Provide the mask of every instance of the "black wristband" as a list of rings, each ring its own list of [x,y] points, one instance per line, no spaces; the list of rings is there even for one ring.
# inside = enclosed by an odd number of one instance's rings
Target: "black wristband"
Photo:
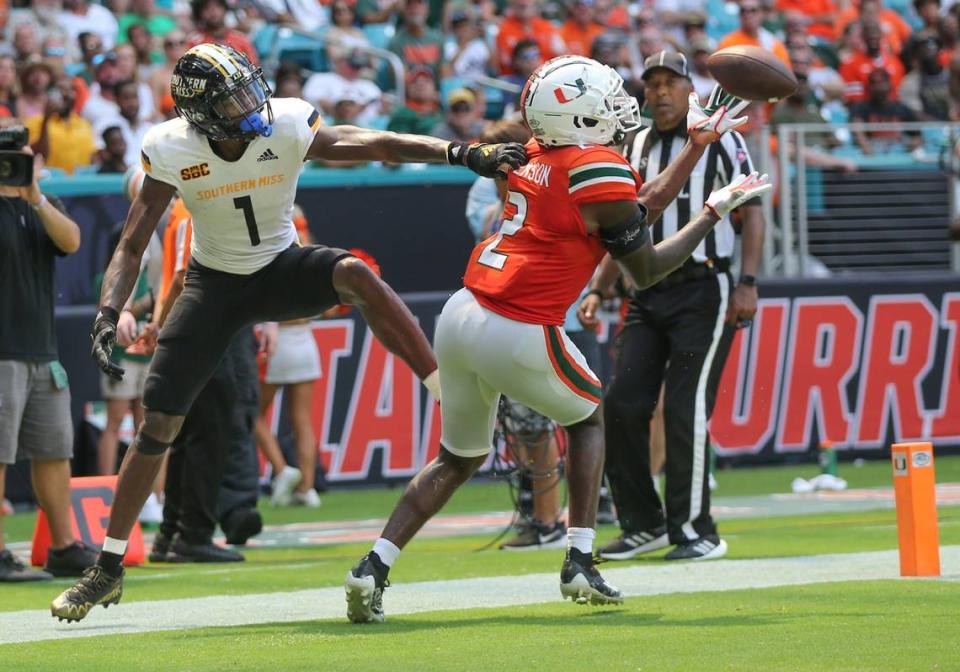
[[[95,324],[103,320],[107,321],[116,326],[119,319],[119,312],[109,306],[101,306],[95,319]]]
[[[596,295],[601,301],[604,299],[604,295],[602,291],[598,289],[590,289],[584,296],[584,298],[588,297],[592,295]]]
[[[448,164],[453,165],[466,165],[466,158],[470,145],[468,142],[450,142],[447,147],[446,155]]]
[[[739,277],[738,284],[750,287],[757,287],[758,283],[756,277],[752,275],[744,274]]]

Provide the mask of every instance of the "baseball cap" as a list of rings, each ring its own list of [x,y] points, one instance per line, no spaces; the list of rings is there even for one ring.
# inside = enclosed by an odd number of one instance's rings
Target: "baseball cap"
[[[370,66],[370,60],[366,53],[358,49],[354,49],[349,54],[346,59],[350,66],[354,68],[361,69]]]
[[[669,70],[685,78],[690,78],[687,59],[683,54],[664,50],[650,56],[644,62],[644,66],[643,79],[646,80],[649,74],[657,69],[661,68]]]
[[[459,103],[469,103],[472,107],[476,102],[476,97],[469,89],[463,88],[457,88],[450,92],[447,97],[447,103],[449,107]]]
[[[691,54],[702,52],[712,53],[713,49],[710,39],[705,36],[701,36],[689,40],[688,51]]]

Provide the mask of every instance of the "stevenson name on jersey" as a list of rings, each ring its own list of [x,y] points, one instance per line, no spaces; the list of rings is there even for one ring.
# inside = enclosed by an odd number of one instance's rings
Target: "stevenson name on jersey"
[[[297,241],[293,219],[294,203],[298,180],[307,152],[322,121],[316,108],[301,99],[271,99],[274,117],[273,132],[269,137],[255,137],[237,161],[226,161],[213,152],[207,139],[181,118],[166,121],[151,129],[144,138],[141,157],[144,170],[151,177],[176,188],[193,218],[192,256],[204,267],[235,274],[250,274],[269,264],[277,255]]]
[[[570,146],[547,149],[532,140],[526,145],[530,163],[509,174],[507,203],[504,209],[504,222],[499,232],[478,244],[471,255],[465,276],[465,285],[485,308],[513,320],[534,324],[557,326],[564,324],[566,312],[582,291],[606,250],[596,235],[587,233],[579,207],[586,203],[621,200],[634,200],[643,181],[619,153],[606,146],[581,147]]]

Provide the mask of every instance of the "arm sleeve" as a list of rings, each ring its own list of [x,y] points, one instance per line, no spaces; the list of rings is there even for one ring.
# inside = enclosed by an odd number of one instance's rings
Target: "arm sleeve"
[[[624,157],[612,149],[605,147],[596,147],[580,153],[568,168],[569,183],[568,188],[571,202],[576,205],[581,205],[586,203],[625,200],[636,200],[641,181],[637,174]]]
[[[141,164],[144,172],[153,179],[167,184],[176,187],[178,183],[176,172],[168,164],[160,149],[162,133],[157,126],[147,132],[143,140],[141,148]]]

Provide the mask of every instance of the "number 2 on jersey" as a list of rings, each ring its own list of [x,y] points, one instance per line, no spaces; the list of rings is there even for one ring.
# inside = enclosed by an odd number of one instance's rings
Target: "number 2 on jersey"
[[[238,197],[233,199],[235,209],[239,209],[243,211],[244,216],[250,240],[252,246],[256,246],[261,243],[254,213],[251,197],[249,196]]]
[[[508,195],[507,202],[516,206],[516,213],[509,219],[505,219],[497,236],[483,250],[478,259],[478,263],[491,267],[498,270],[502,270],[509,256],[496,251],[497,246],[501,243],[503,236],[513,236],[522,228],[527,214],[527,202],[525,197],[522,193],[510,191]]]

